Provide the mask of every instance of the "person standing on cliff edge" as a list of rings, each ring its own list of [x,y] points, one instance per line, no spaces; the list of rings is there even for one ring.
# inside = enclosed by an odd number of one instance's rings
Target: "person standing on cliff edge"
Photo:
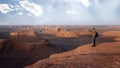
[[[96,37],[98,37],[98,34],[95,28],[93,28],[92,33],[93,31],[92,38],[93,36],[92,47],[94,47],[96,46]]]

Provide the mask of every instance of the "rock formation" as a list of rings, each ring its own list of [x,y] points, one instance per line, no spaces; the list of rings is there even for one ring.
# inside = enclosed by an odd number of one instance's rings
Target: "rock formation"
[[[82,29],[84,30],[74,31],[79,35],[88,35],[90,33],[88,29],[86,28]]]
[[[58,27],[53,27],[55,28],[49,27],[45,27],[44,29],[43,27],[42,33],[49,34],[55,34],[59,32],[60,30],[60,28]]]
[[[23,31],[18,31],[12,32],[10,33],[10,37],[14,38],[25,37],[36,37],[36,35],[34,31],[29,31],[25,30]]]
[[[57,36],[55,37],[67,38],[69,38],[78,37],[77,33],[73,31],[61,31],[55,35]]]

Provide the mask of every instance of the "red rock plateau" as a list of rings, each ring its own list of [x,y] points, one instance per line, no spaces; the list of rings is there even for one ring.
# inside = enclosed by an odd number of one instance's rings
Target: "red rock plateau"
[[[108,32],[103,32],[102,36],[103,35],[108,36],[120,36],[120,31],[106,31]]]

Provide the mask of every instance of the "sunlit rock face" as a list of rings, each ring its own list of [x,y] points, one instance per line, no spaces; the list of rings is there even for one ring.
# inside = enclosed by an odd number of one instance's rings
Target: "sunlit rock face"
[[[14,38],[25,37],[36,37],[36,35],[34,31],[29,30],[25,30],[23,31],[18,31],[12,32],[10,33],[10,37]]]
[[[106,31],[108,32],[103,32],[102,35],[107,36],[120,36],[120,31]]]

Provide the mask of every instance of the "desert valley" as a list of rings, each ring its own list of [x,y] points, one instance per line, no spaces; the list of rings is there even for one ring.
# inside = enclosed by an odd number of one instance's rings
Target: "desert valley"
[[[52,26],[48,25],[34,26],[21,26],[23,25],[17,26],[13,26],[9,25],[11,26],[0,26],[0,68],[120,68],[120,26],[91,26],[71,25],[56,25]],[[99,33],[99,36],[97,38],[97,45],[94,47],[92,47],[92,28],[95,27],[97,32]]]

